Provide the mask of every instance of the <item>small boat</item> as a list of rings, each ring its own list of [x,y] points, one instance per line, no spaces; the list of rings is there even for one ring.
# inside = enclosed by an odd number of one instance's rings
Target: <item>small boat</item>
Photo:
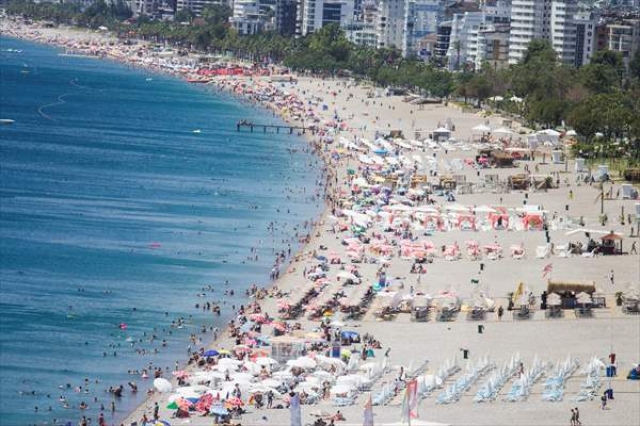
[[[202,132],[201,131],[200,129],[196,129],[191,132],[196,133],[198,134]]]
[[[153,79],[151,78],[146,78],[147,83],[148,82],[153,81]]]
[[[10,125],[14,123],[16,121],[12,119],[1,118],[3,119],[0,119],[0,124],[5,125]]]

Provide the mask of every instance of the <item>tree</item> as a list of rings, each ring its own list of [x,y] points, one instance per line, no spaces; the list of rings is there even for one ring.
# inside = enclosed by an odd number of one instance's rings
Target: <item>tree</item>
[[[618,71],[613,67],[607,64],[601,63],[592,63],[581,67],[579,74],[580,82],[593,93],[609,93],[613,91],[618,87],[619,77]]]
[[[227,24],[229,19],[232,15],[232,10],[228,5],[224,4],[209,4],[202,10],[201,17],[209,24],[217,25],[222,24]]]
[[[526,52],[522,59],[521,64],[525,65],[533,61],[538,60],[547,63],[551,64],[555,64],[557,59],[556,53],[552,46],[548,41],[540,39],[533,39],[529,44]]]
[[[192,21],[195,16],[195,15],[190,9],[186,8],[180,10],[176,13],[174,18],[176,22],[180,23],[185,22],[192,22]]]

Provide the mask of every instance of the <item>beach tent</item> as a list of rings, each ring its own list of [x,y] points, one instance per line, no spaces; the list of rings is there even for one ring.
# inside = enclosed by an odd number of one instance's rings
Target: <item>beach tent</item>
[[[452,133],[449,129],[442,127],[433,130],[433,139],[437,142],[442,141],[446,141],[450,138]]]
[[[549,145],[553,146],[557,145],[559,141],[560,133],[552,129],[546,129],[536,133],[539,142]]]

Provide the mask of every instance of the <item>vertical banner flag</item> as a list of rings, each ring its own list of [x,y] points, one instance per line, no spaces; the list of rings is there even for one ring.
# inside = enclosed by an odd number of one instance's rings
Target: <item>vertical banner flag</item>
[[[302,426],[301,416],[301,412],[300,397],[298,393],[290,394],[291,398],[290,403],[290,426]]]
[[[372,403],[371,394],[369,394],[368,398],[364,406],[364,413],[363,426],[374,426],[373,414]]]
[[[553,267],[552,263],[548,263],[543,269],[542,279],[543,277],[543,279],[547,277],[547,275],[550,275],[552,271]]]
[[[406,386],[405,393],[402,405],[402,417],[401,421],[410,424],[410,419],[418,417],[417,406],[418,406],[417,383],[417,379],[414,378],[406,382]]]

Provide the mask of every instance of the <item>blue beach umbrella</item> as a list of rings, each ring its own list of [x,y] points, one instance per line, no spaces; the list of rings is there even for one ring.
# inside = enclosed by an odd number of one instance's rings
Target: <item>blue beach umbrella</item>
[[[204,354],[203,353],[204,357],[214,357],[219,355],[219,352],[215,350],[207,350]]]
[[[216,415],[228,415],[228,410],[222,406],[214,406],[210,409],[210,413]]]

